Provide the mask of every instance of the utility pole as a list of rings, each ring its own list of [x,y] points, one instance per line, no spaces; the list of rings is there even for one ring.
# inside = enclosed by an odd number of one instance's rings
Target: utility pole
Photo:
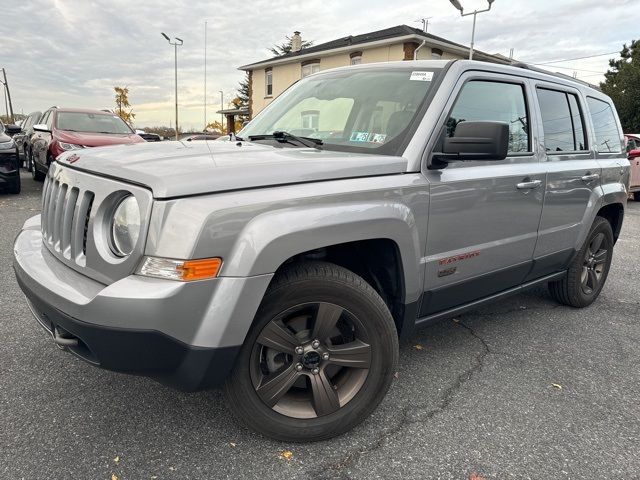
[[[486,12],[491,10],[492,3],[496,0],[487,0],[489,7],[483,10],[477,10],[465,14],[459,0],[450,0],[450,2],[455,8],[459,10],[462,17],[470,15],[473,15],[473,21],[472,34],[470,48],[469,56],[469,60],[473,60],[474,42],[476,22],[476,17],[478,13]]]
[[[177,47],[183,45],[183,40],[177,37],[174,38],[175,41],[173,43],[170,39],[165,33],[161,33],[164,38],[169,42],[169,44],[174,46],[174,69],[175,91],[175,140],[178,141],[178,124],[179,126],[178,117],[178,99],[177,76]]]
[[[9,114],[11,123],[14,123],[14,117],[11,98],[5,70],[3,67],[2,70],[4,81],[2,82],[4,86],[5,91],[6,99],[8,99],[9,112],[7,113]]]

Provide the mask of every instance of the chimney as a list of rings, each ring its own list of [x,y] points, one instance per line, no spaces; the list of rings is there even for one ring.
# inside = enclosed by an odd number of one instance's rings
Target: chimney
[[[293,52],[297,52],[301,50],[302,48],[302,39],[299,31],[295,31],[293,36],[291,39],[291,43],[292,47],[291,51]]]

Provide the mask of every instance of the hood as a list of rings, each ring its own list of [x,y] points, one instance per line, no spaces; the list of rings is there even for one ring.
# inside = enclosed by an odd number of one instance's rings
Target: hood
[[[408,164],[405,158],[370,154],[360,154],[330,151],[311,148],[280,148],[265,144],[244,142],[239,146],[234,142],[211,141],[177,142],[161,142],[93,149],[77,150],[60,155],[56,160],[62,165],[92,173],[96,173],[149,187],[156,198],[168,198],[241,189],[346,178],[404,173]]]
[[[75,132],[63,130],[56,130],[55,135],[58,140],[63,142],[90,147],[130,144],[144,142],[144,140],[138,135],[133,133],[129,134],[107,134],[84,132]]]

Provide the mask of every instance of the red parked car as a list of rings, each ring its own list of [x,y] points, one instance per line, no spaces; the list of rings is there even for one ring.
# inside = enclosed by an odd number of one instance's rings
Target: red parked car
[[[118,116],[110,112],[98,110],[75,109],[52,107],[44,113],[37,124],[33,126],[34,133],[31,139],[31,146],[29,164],[32,168],[32,175],[35,180],[43,180],[52,161],[63,152],[90,147],[139,143],[144,141],[131,127]]]
[[[633,193],[635,201],[640,201],[640,134],[625,134],[626,148],[628,158],[631,164],[630,192]]]

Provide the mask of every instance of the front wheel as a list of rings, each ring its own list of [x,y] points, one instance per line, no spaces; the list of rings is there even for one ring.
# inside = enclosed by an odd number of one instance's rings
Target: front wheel
[[[267,292],[225,387],[228,403],[235,416],[249,427],[269,437],[287,441],[315,441],[331,438],[347,431],[369,416],[385,395],[392,382],[398,359],[398,339],[393,319],[384,301],[369,284],[351,271],[330,263],[310,262],[291,267],[276,278]]]
[[[604,217],[596,217],[594,222],[583,246],[578,253],[567,271],[565,277],[558,281],[549,283],[549,289],[552,296],[560,303],[579,308],[588,306],[597,298],[605,283],[611,265],[614,242],[613,233],[610,223]]]
[[[31,155],[32,160],[31,164],[32,170],[32,176],[33,180],[38,181],[43,181],[45,177],[45,174],[39,171],[37,167],[37,163],[33,157],[33,155]]]

